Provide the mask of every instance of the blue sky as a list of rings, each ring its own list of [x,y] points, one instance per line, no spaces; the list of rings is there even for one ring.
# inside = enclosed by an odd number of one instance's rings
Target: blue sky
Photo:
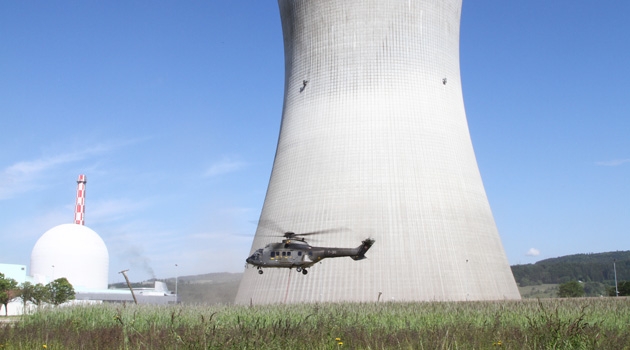
[[[0,262],[29,265],[32,246],[48,228],[72,221],[77,175],[87,174],[86,225],[100,234],[110,251],[110,282],[123,280],[117,272],[128,268],[131,280],[225,271],[242,272],[256,227],[271,170],[280,123],[284,82],[282,35],[276,1],[72,1],[68,2],[8,1],[0,3],[0,240]],[[527,263],[560,255],[630,249],[630,22],[630,1],[555,0],[465,1],[462,11],[461,68],[467,116],[481,173],[510,264]]]

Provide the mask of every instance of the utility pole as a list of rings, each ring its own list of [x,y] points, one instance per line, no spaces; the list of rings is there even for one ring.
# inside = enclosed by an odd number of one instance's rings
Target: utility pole
[[[123,275],[130,290],[135,304],[137,305],[138,303],[133,290],[130,283],[128,278],[126,274],[127,271],[129,271],[128,269],[126,270],[120,271],[119,273],[123,274]]]
[[[614,259],[613,262],[614,271],[615,283],[615,296],[618,297],[619,295],[617,280],[616,269],[616,259]]]
[[[178,264],[175,264],[176,270],[176,289],[175,287],[176,302],[178,299],[178,272],[177,270]]]

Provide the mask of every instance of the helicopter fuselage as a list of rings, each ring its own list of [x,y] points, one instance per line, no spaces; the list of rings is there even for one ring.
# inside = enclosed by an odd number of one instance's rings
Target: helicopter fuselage
[[[295,268],[305,274],[307,273],[305,269],[326,258],[346,257],[350,257],[355,260],[361,260],[365,258],[365,254],[370,248],[375,241],[371,239],[367,239],[363,241],[361,246],[354,248],[316,247],[311,246],[302,239],[298,238],[296,239],[286,239],[279,243],[272,243],[268,244],[263,248],[256,250],[250,257],[246,259],[247,263],[257,267],[260,273],[262,273],[262,268]]]

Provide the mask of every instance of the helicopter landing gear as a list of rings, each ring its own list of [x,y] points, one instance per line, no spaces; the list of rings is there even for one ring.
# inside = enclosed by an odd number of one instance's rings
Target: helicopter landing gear
[[[303,269],[302,272],[303,275],[305,275],[309,272],[305,269]]]
[[[263,274],[263,271],[260,266],[257,267],[258,273],[259,274]]]
[[[297,267],[296,270],[299,274],[300,271],[301,273],[303,269],[301,267]]]

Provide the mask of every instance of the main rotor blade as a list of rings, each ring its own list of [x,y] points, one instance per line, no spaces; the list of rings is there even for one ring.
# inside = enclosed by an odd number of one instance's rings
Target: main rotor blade
[[[259,220],[257,223],[259,227],[278,233],[277,237],[282,237],[289,238],[297,236],[307,236],[337,232],[348,230],[348,229],[344,227],[328,229],[314,231],[302,233],[296,233],[291,231],[287,231],[283,229],[275,222],[271,220]]]
[[[343,231],[348,229],[344,228],[334,228],[332,229],[328,229],[315,231],[303,233],[295,234],[295,236],[305,236],[330,233],[338,232]]]

